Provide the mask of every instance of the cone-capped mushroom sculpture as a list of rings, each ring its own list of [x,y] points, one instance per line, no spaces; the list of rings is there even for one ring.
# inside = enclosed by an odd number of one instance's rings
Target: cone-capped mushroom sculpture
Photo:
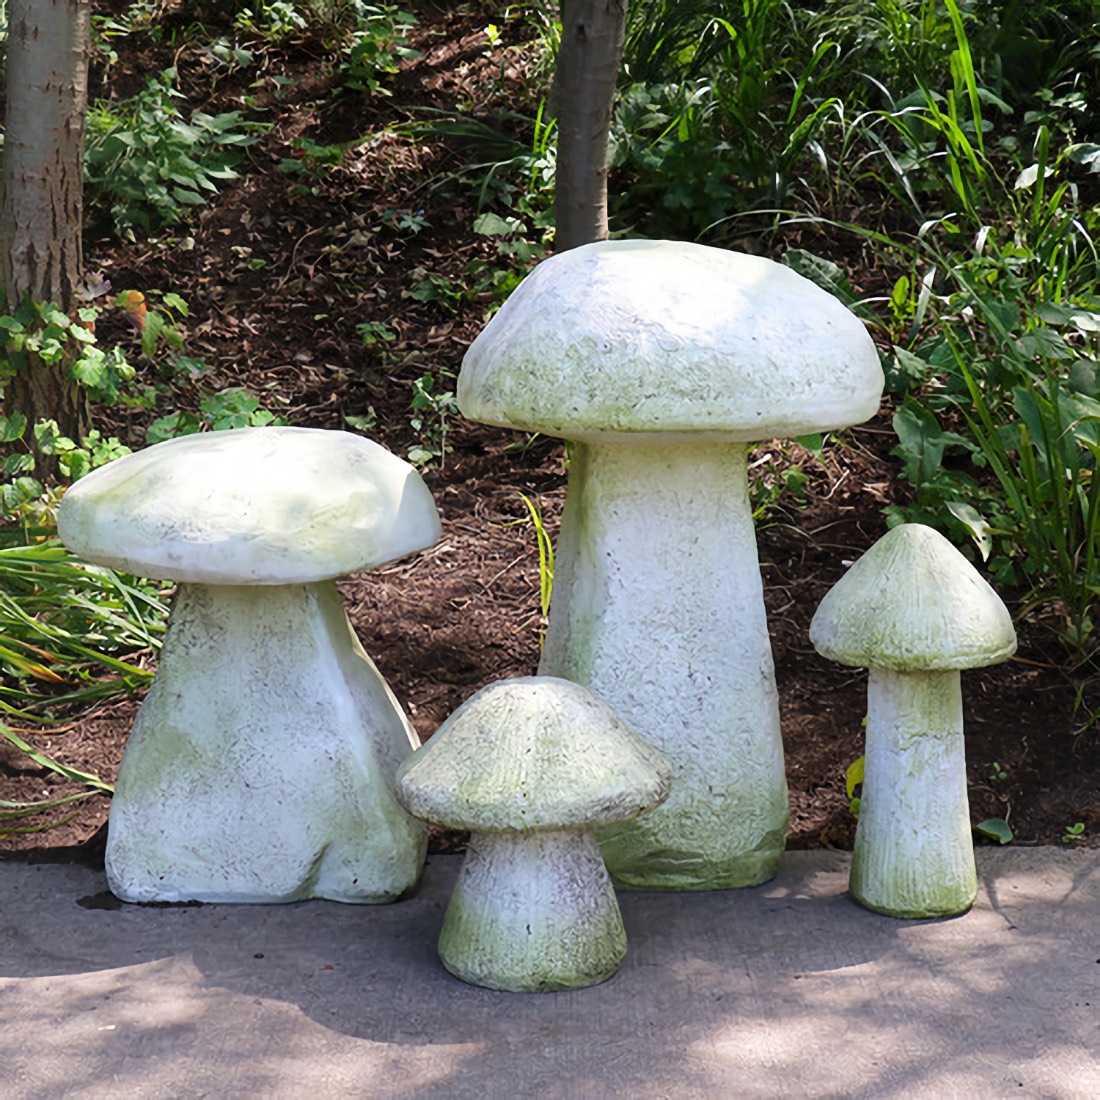
[[[810,640],[822,655],[837,662],[869,669],[864,783],[849,883],[852,897],[865,907],[895,917],[939,917],[965,912],[975,900],[977,884],[967,793],[960,670],[1002,662],[1016,650],[1016,636],[1009,613],[996,593],[947,539],[926,525],[904,524],[891,529],[858,560],[823,599],[811,623]]]
[[[876,351],[862,324],[833,297],[789,269],[768,260],[699,245],[656,241],[619,241],[590,244],[547,259],[521,284],[470,347],[458,379],[458,406],[472,419],[573,440],[550,616],[540,672],[576,680],[607,700],[633,729],[668,755],[675,775],[673,794],[653,815],[600,832],[602,849],[615,882],[638,888],[707,889],[755,884],[771,877],[785,845],[788,807],[776,689],[748,491],[746,453],[752,442],[844,427],[869,418],[879,406],[883,379]]]
[[[626,951],[626,939],[615,895],[592,831],[598,824],[634,818],[667,797],[671,774],[663,756],[628,729],[610,707],[576,683],[546,676],[502,680],[483,688],[450,716],[436,734],[403,765],[397,778],[400,796],[411,813],[446,827],[472,830],[468,852],[446,915],[439,943],[440,960],[451,973],[472,984],[509,991],[547,991],[582,987],[606,980],[619,968]]]
[[[352,902],[394,901],[414,885],[423,862],[427,831],[401,808],[393,792],[394,772],[418,742],[399,705],[354,636],[333,578],[401,557],[436,542],[441,527],[433,499],[414,468],[374,443],[344,432],[270,426],[180,437],[118,460],[81,479],[62,499],[58,529],[69,548],[86,559],[144,576],[177,580],[179,586],[155,681],[138,714],[122,762],[109,819],[106,865],[110,888],[125,901],[281,901],[317,897]]]

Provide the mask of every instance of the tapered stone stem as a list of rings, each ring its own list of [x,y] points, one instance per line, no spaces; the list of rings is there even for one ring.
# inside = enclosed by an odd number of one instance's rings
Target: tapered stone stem
[[[589,830],[474,833],[447,911],[439,942],[440,960],[452,974],[472,984],[508,991],[553,991],[588,986],[611,978],[621,964],[628,947],[617,901],[597,845]]]
[[[415,745],[415,736],[387,686],[355,638],[334,581],[293,585],[180,585],[154,683],[137,717],[122,762],[110,814],[106,867],[112,892],[127,901],[280,902],[318,897],[348,902],[383,902],[397,899],[414,886],[424,859],[427,829],[401,808],[393,794],[394,772]]]
[[[575,680],[606,700],[642,738],[663,751],[673,767],[672,793],[664,805],[642,819],[600,829],[601,847],[615,883],[632,888],[701,890],[757,884],[773,876],[784,845],[789,812],[775,682],[747,484],[746,445],[708,440],[687,442],[651,436],[575,444],[570,460],[569,485],[557,551],[553,595],[540,673]]]
[[[967,794],[960,673],[956,670],[900,672],[872,669],[869,679],[864,783],[850,877],[850,893],[862,906],[887,915],[912,918],[947,916],[967,911],[976,897],[977,882]]]

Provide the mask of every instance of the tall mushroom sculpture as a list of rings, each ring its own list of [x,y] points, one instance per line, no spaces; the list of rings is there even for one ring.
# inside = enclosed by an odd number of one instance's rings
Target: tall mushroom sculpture
[[[423,862],[427,831],[397,803],[393,786],[396,769],[418,742],[406,717],[352,631],[333,578],[407,555],[436,541],[441,528],[434,500],[414,468],[376,444],[345,432],[269,426],[177,438],[115,461],[79,481],[62,498],[59,533],[76,555],[139,575],[178,580],[179,585],[157,675],[136,719],[122,762],[110,813],[106,861],[109,886],[123,900],[280,902],[315,897],[363,903],[396,900],[414,885]]]
[[[877,353],[862,324],[831,295],[785,267],[765,259],[692,244],[646,241],[592,243],[546,260],[522,283],[468,349],[458,381],[458,405],[470,419],[566,438],[573,441],[548,630],[539,672],[578,681],[606,699],[632,728],[667,755],[674,769],[673,794],[653,815],[601,831],[602,849],[615,882],[635,888],[708,889],[756,884],[772,876],[785,843],[788,807],[775,683],[747,480],[747,448],[756,441],[838,428],[869,418],[878,408],[883,381]]]
[[[954,915],[968,910],[976,897],[977,881],[967,795],[960,670],[998,663],[1015,652],[1016,636],[1009,612],[995,592],[947,539],[928,526],[905,523],[890,530],[857,561],[823,599],[811,623],[810,640],[822,655],[843,664],[869,668],[864,782],[849,885],[853,898],[865,907],[891,916],[912,918]]]

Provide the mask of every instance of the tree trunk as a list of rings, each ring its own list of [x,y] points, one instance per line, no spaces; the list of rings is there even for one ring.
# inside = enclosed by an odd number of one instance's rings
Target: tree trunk
[[[614,95],[624,43],[627,0],[563,0],[563,29],[555,76],[554,98],[558,122],[555,205],[555,241],[558,252],[608,237],[607,206],[607,147]]]
[[[0,182],[0,278],[9,313],[25,298],[56,303],[67,312],[73,310],[82,275],[82,198],[84,131],[87,91],[89,0],[10,0],[3,176]],[[10,381],[3,397],[4,412],[21,412],[31,424],[43,419],[56,420],[63,434],[79,440],[88,431],[88,404],[63,363],[51,366],[34,359]]]

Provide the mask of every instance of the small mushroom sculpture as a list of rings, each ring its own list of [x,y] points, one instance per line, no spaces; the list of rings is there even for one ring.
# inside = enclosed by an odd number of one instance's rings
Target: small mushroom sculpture
[[[155,680],[136,718],[122,761],[109,818],[106,864],[109,886],[122,900],[280,902],[315,897],[366,903],[396,900],[414,886],[424,860],[426,829],[403,810],[393,791],[395,769],[419,742],[397,702],[353,633],[333,578],[398,558],[435,543],[441,528],[435,503],[415,469],[380,446],[347,432],[268,426],[181,437],[116,460],[79,481],[63,496],[59,532],[74,554],[142,576],[177,580],[179,584]]]
[[[438,950],[445,969],[470,984],[511,991],[548,991],[582,987],[605,981],[617,971],[626,953],[626,938],[616,897],[592,831],[599,824],[633,818],[662,801],[669,792],[670,770],[662,755],[635,735],[606,704],[576,683],[549,677],[529,677],[496,682],[480,690],[450,716],[431,739],[405,762],[398,774],[399,795],[412,814],[452,829],[471,829],[469,848],[445,917]]]
[[[628,887],[701,890],[757,884],[773,876],[784,846],[789,812],[775,680],[748,488],[748,445],[777,436],[791,437],[855,424],[878,411],[883,381],[878,355],[864,327],[838,300],[785,266],[757,257],[694,244],[635,240],[589,244],[543,261],[520,285],[467,351],[456,394],[462,413],[473,420],[566,438],[573,442],[547,634],[539,671],[583,683],[609,702],[638,734],[666,753],[674,769],[674,791],[662,808],[640,820],[600,831],[602,849],[615,883]]]
[[[1002,662],[1016,650],[1016,638],[1011,618],[1001,599],[955,547],[935,530],[920,524],[902,524],[889,531],[856,562],[823,599],[811,623],[810,639],[820,654],[840,663],[869,669],[864,783],[849,883],[851,896],[866,908],[895,917],[926,918],[964,913],[976,898],[977,882],[967,794],[960,670]]]

